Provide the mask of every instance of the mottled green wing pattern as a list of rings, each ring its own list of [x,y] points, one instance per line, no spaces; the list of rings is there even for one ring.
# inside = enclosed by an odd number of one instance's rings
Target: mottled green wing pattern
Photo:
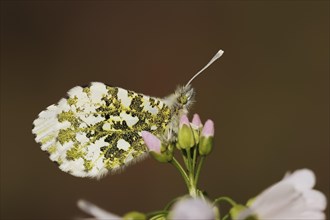
[[[35,140],[41,144],[41,149],[48,152],[51,160],[59,164],[60,169],[75,176],[84,177],[94,177],[99,178],[110,171],[115,171],[143,157],[147,150],[141,137],[141,130],[149,131],[159,136],[163,134],[170,121],[171,115],[171,109],[160,99],[147,96],[120,88],[107,86],[102,83],[96,82],[87,87],[74,87],[68,93],[68,98],[63,98],[56,105],[52,105],[40,113],[38,118],[34,122],[33,132],[36,136]]]

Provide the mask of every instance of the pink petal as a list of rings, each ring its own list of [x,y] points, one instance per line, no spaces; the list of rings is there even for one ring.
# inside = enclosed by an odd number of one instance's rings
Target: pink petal
[[[153,152],[160,153],[161,151],[161,141],[156,136],[151,133],[147,131],[143,131],[141,132],[142,138],[143,138],[146,145],[150,151],[155,151]]]
[[[182,115],[180,119],[180,126],[181,128],[183,124],[184,126],[184,124],[189,126],[189,122],[190,123],[188,118],[187,115]]]
[[[211,136],[212,138],[214,135],[214,123],[213,121],[209,119],[210,120],[207,120],[203,128],[202,132],[202,136],[209,137]]]
[[[202,127],[202,123],[200,118],[198,114],[194,114],[192,121],[192,124],[198,127],[198,128]]]

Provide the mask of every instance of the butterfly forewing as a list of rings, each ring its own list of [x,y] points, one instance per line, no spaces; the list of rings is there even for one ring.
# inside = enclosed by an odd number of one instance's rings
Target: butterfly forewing
[[[170,121],[171,115],[171,110],[160,98],[154,98],[117,87],[111,87],[104,84],[96,82],[87,87],[74,87],[68,93],[68,98],[64,98],[59,101],[57,105],[52,105],[40,113],[38,118],[34,122],[33,132],[36,136],[36,141],[41,143],[41,149],[48,152],[51,160],[57,162],[62,170],[76,176],[85,177],[100,177],[110,171],[114,171],[119,169],[130,163],[142,158],[147,150],[141,137],[141,130],[149,131],[159,136],[163,134]]]

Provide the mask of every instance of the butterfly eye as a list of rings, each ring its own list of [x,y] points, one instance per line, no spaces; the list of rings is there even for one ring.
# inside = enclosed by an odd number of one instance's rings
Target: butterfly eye
[[[187,104],[188,100],[188,97],[185,95],[183,95],[178,98],[178,102],[182,104],[183,105]]]

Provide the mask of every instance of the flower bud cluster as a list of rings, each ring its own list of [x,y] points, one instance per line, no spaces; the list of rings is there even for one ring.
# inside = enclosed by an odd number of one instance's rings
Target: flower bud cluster
[[[205,156],[210,154],[213,145],[214,129],[214,124],[212,120],[206,120],[204,127],[198,114],[194,114],[192,121],[191,123],[186,115],[183,115],[180,119],[177,141],[176,146],[180,150],[189,149],[197,146],[199,155]],[[173,159],[173,154],[174,146],[170,144],[165,146],[158,137],[147,131],[142,131],[141,134],[144,141],[149,150],[149,152],[157,161],[162,162],[169,162]]]
[[[178,136],[178,143],[177,147],[180,149],[189,149],[193,147],[198,147],[199,154],[204,156],[209,155],[211,151],[213,146],[214,128],[214,124],[212,120],[206,120],[204,127],[198,114],[194,114],[192,122],[190,123],[187,116],[185,115],[182,116],[180,122]]]

